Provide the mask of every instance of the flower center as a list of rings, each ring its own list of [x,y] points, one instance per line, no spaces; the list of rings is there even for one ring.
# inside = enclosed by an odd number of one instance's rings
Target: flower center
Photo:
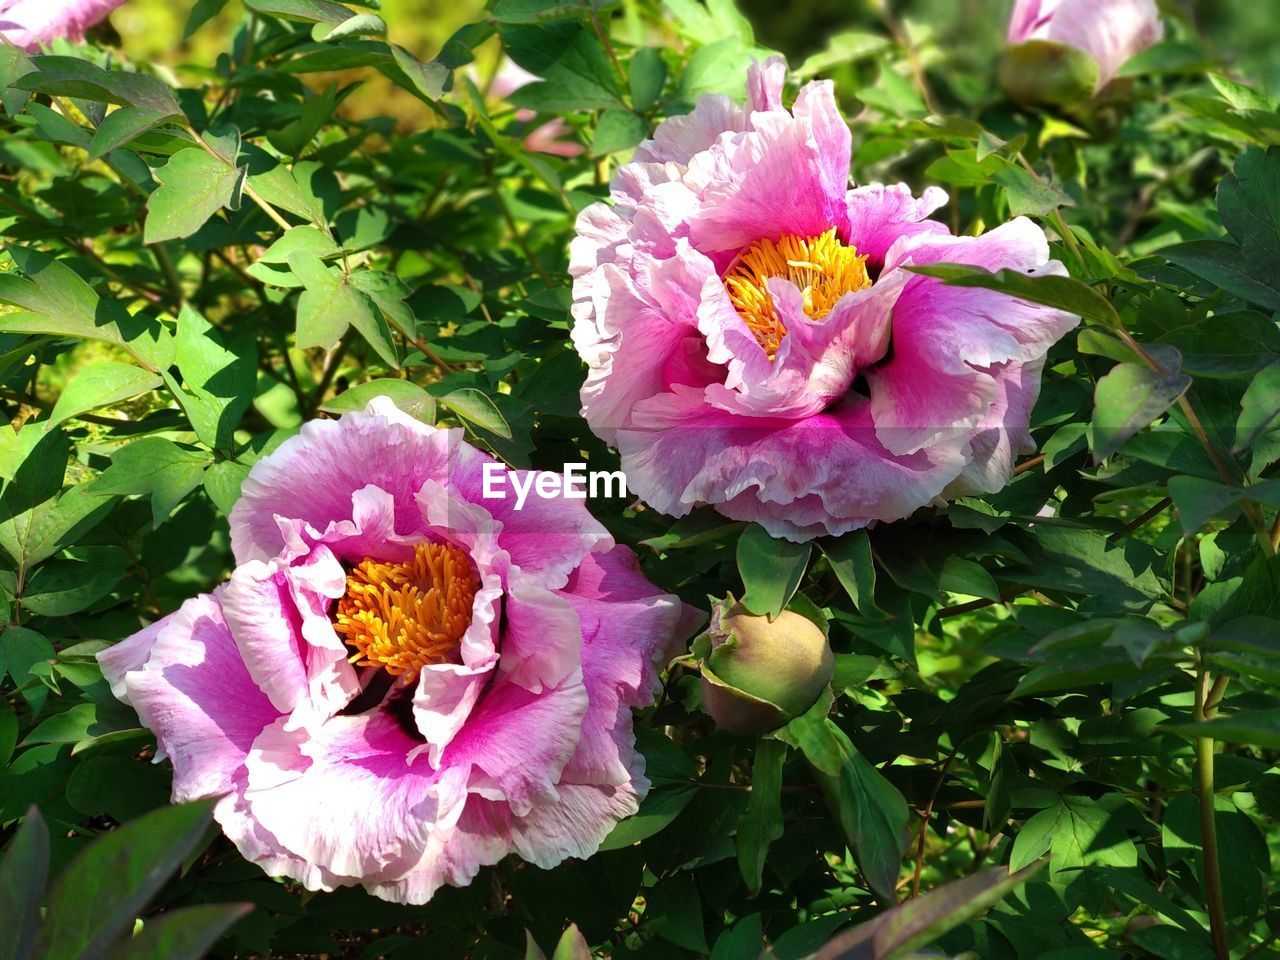
[[[792,281],[803,293],[803,310],[810,319],[819,320],[826,316],[844,294],[871,286],[871,280],[865,266],[866,257],[858,255],[856,247],[841,243],[834,227],[821,235],[808,238],[787,234],[775,241],[767,239],[756,241],[735,259],[724,276],[724,284],[732,302],[770,358],[774,357],[786,330],[766,286],[767,279],[778,277]]]
[[[447,543],[418,543],[412,559],[399,564],[365,559],[348,573],[345,594],[338,602],[335,629],[355,651],[350,660],[362,666],[381,666],[391,675],[403,675],[406,683],[411,683],[426,665],[456,661],[462,637],[472,620],[472,603],[479,585],[466,552]]]

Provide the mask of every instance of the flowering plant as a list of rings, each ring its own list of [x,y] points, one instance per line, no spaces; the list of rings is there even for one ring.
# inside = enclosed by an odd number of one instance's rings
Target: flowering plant
[[[669,960],[946,957],[1255,959],[1275,949],[1280,892],[1269,853],[1280,841],[1276,759],[1280,550],[1280,135],[1275,20],[1266,4],[1040,2],[664,0],[460,0],[452,5],[322,0],[128,0],[100,19],[101,4],[0,3],[0,457],[0,956],[17,960],[330,957]]]

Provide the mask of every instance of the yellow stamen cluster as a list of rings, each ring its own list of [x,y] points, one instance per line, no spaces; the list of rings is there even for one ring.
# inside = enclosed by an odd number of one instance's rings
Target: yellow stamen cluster
[[[766,288],[766,280],[775,276],[792,281],[802,291],[805,314],[811,319],[818,320],[826,316],[844,294],[871,286],[871,280],[865,266],[866,257],[858,255],[856,248],[842,244],[833,228],[819,236],[806,238],[788,234],[776,240],[763,239],[755,242],[735,259],[724,276],[724,284],[735,307],[772,360],[787,330]]]
[[[350,660],[362,666],[382,666],[390,675],[403,676],[406,683],[414,682],[423,666],[456,661],[461,639],[472,619],[472,602],[479,585],[467,553],[450,543],[418,543],[412,559],[402,563],[389,563],[366,559],[348,573],[346,594],[339,600],[334,628],[355,651]]]

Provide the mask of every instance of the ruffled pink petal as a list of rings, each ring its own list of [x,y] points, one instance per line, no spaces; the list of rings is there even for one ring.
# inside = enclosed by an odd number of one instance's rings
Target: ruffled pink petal
[[[517,567],[524,582],[549,588],[559,587],[584,555],[598,545],[613,544],[608,531],[587,511],[584,500],[565,496],[561,476],[547,475],[556,482],[549,496],[538,490],[540,471],[512,471],[474,448],[468,447],[456,457],[446,486],[428,480],[417,495],[424,521],[442,536],[466,545],[481,574],[493,568],[507,581],[509,564]],[[487,464],[494,477],[488,488],[495,496],[486,496],[485,471]],[[521,504],[516,493],[517,482],[528,493]]]
[[[122,4],[124,0],[13,0],[0,8],[0,36],[7,42],[31,51],[62,37],[73,42],[83,42],[86,30],[106,18],[108,14]]]
[[[115,697],[129,704],[126,677],[129,672],[141,669],[149,658],[158,636],[178,614],[174,613],[142,628],[136,633],[107,648],[96,655],[97,662]]]
[[[931,501],[961,470],[964,462],[963,443],[941,445],[904,456],[895,456],[881,444],[866,400],[852,396],[825,412],[797,421],[744,418],[715,410],[688,393],[652,398],[637,409],[634,428],[618,432],[618,445],[631,489],[659,511],[681,517],[698,504],[713,504],[731,518],[759,520],[773,535],[799,540],[812,538],[814,524],[833,536],[878,520],[900,520]],[[792,510],[802,508],[806,515],[796,522],[791,519]]]
[[[365,883],[366,890],[379,897],[397,903],[420,904],[428,902],[442,886],[466,887],[474,880],[481,867],[493,865],[512,852],[512,844],[509,838],[496,830],[480,811],[484,806],[505,809],[503,804],[470,797],[461,811],[456,822],[436,829],[429,838],[426,848],[416,864],[397,876],[371,879]]]
[[[244,765],[249,773],[245,798],[248,813],[294,857],[340,876],[357,877],[397,874],[417,862],[437,821],[448,818],[439,790],[439,773],[424,762],[410,763],[408,759],[418,742],[405,733],[388,709],[378,709],[361,715],[334,717],[309,731],[286,731],[282,720],[270,726],[256,739]]]
[[[769,294],[787,330],[771,363],[735,312],[728,331],[708,330],[707,341],[746,355],[747,363],[735,356],[728,364],[730,373],[724,384],[709,384],[706,389],[707,402],[723,410],[754,416],[796,419],[818,413],[847,392],[859,371],[880,360],[889,348],[893,308],[910,276],[895,270],[873,286],[844,295],[827,317],[811,320],[803,310],[803,294],[794,283],[777,277],[768,281]],[[705,310],[700,316],[716,316]],[[742,331],[751,339],[745,342]]]
[[[786,60],[780,56],[772,56],[762,62],[756,61],[748,68],[747,85],[748,106],[753,111],[783,111],[782,97],[787,71]]]
[[[146,663],[136,668],[138,648],[134,643],[127,656],[107,657],[103,672],[115,685],[123,680],[129,702],[135,707],[143,723],[155,733],[160,749],[171,759],[174,770],[173,799],[178,802],[233,791],[235,777],[256,737],[281,715],[247,672],[223,615],[217,593],[189,599],[177,612],[142,633],[153,641]],[[121,675],[116,671],[125,663],[134,668]]]
[[[507,592],[504,605],[505,621],[499,670],[508,681],[534,693],[557,687],[580,676],[583,670],[583,632],[575,609],[560,595],[523,580],[517,580]]]
[[[463,444],[462,430],[435,429],[399,411],[387,397],[372,399],[365,412],[350,413],[335,421],[314,420],[254,466],[230,515],[232,545],[237,563],[276,556],[284,544],[277,517],[302,521],[319,531],[353,518],[353,494],[371,485],[389,494],[394,508],[394,531],[405,536],[420,532],[421,516],[414,496],[427,479],[443,480]]]
[[[300,880],[308,889],[329,891],[342,886],[349,886],[359,882],[359,878],[341,876],[327,869],[321,864],[306,861],[289,852],[252,814],[244,795],[249,773],[243,768],[237,771],[234,781],[235,792],[223,797],[214,808],[214,817],[227,837],[246,859],[256,864],[268,875],[274,877],[287,876]]]
[[[537,804],[557,801],[556,786],[577,745],[581,723],[589,701],[580,676],[575,676],[560,686],[536,694],[505,679],[498,679],[486,690],[464,726],[441,756],[440,769],[466,772],[469,792],[508,804],[516,815],[524,815]]]
[[[584,356],[595,357],[582,390],[583,413],[595,432],[612,443],[614,431],[628,422],[631,409],[640,401],[663,390],[673,378],[672,362],[686,361],[685,342],[699,335],[700,309],[724,309],[718,299],[703,308],[703,291],[713,295],[723,288],[710,262],[681,241],[679,257],[658,261],[643,258],[650,289],[642,291],[629,273],[612,266],[603,267],[594,277],[598,288],[608,287],[609,295],[596,301],[596,309],[588,318],[576,320],[573,329],[575,343]]]
[[[634,747],[630,708],[651,704],[661,667],[682,648],[701,618],[701,613],[685,605],[676,596],[660,592],[640,571],[633,551],[617,546],[608,552],[589,555],[560,594],[572,604],[581,622],[583,679],[590,699],[580,743],[564,774],[564,780],[579,784],[620,786],[631,781]]]
[[[701,199],[701,207],[690,219],[690,237],[696,249],[708,254],[721,253],[726,261],[744,247],[764,237],[776,238],[784,234],[816,236],[835,226],[843,237],[849,233],[845,198],[848,171],[847,140],[822,135],[809,118],[796,118],[780,110],[752,114],[752,132],[724,138],[712,149],[692,157],[685,181]],[[843,163],[846,178],[837,184],[831,184],[831,172]]]
[[[439,766],[441,755],[468,720],[482,691],[491,678],[499,659],[495,652],[488,659],[469,664],[439,664],[427,666],[420,674],[413,697],[413,714],[415,726],[424,739],[428,761],[434,767]]]
[[[955,442],[980,422],[995,398],[995,382],[982,369],[1015,360],[1026,362],[1042,357],[1050,345],[1079,323],[1078,317],[991,291],[945,285],[941,281],[917,276],[908,283],[894,309],[892,359],[867,374],[879,439],[888,450],[905,455],[935,443]],[[1042,275],[1064,273],[1062,265],[1048,260],[1048,247],[1042,231],[1026,218],[1019,218],[978,237],[919,236],[898,241],[888,254],[886,271],[902,265],[941,262],[966,263],[994,271],[1007,268]]]
[[[938,187],[928,187],[918,200],[906,184],[891,185],[869,184],[852,189],[846,194],[849,222],[849,241],[859,253],[868,256],[868,266],[874,269],[883,265],[888,250],[900,238],[918,236],[922,234],[948,234],[945,224],[926,218],[949,201],[946,192]]]
[[[970,442],[970,458],[961,474],[942,493],[944,499],[998,492],[1009,482],[1017,458],[1034,452],[1035,446],[1029,434],[1030,415],[1039,392],[1043,359],[1026,363],[1013,362],[987,371],[996,383],[996,396],[987,414],[977,426]]]
[[[583,785],[567,783],[561,785],[559,802],[537,807],[522,817],[513,817],[508,809],[498,804],[476,805],[475,818],[485,824],[485,832],[503,837],[520,857],[544,869],[549,869],[570,858],[586,859],[597,852],[600,845],[618,822],[638,811],[640,799],[647,793],[648,783],[638,771],[632,780],[616,786]]]
[[[327,715],[341,708],[360,690],[357,678],[347,659],[347,651],[327,616],[333,601],[344,595],[346,584],[345,570],[331,552],[322,545],[300,562],[251,561],[236,568],[220,595],[223,614],[249,673],[281,714],[300,710],[299,723],[314,714]]]

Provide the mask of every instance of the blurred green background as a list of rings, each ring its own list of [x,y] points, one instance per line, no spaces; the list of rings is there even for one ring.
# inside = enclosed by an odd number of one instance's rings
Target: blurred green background
[[[993,67],[1014,0],[737,0],[751,21],[761,44],[785,52],[794,64],[824,47],[830,37],[844,30],[883,30],[886,9],[919,46],[930,65],[946,59],[979,72]],[[1280,96],[1280,0],[1160,0],[1167,18],[1169,38],[1198,33],[1235,76]],[[241,15],[240,0],[231,0],[222,15],[185,44],[182,40],[183,27],[193,2],[186,0],[129,0],[110,17],[129,58],[177,67],[187,63],[209,66],[230,45],[230,32]],[[484,0],[382,0],[381,6],[392,40],[428,59],[457,27],[483,16]],[[390,86],[375,84],[351,105],[389,95]],[[621,8],[659,0],[622,0]],[[387,104],[368,104],[380,112],[387,112]],[[409,103],[410,117],[418,110]]]

